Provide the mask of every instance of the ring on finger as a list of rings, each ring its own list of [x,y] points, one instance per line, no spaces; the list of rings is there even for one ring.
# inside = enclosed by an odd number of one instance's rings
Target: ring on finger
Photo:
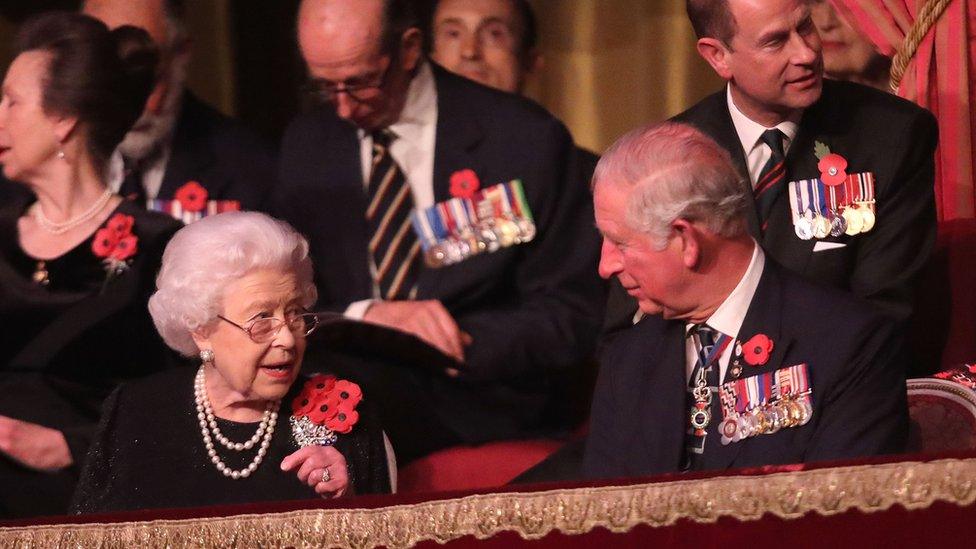
[[[322,472],[321,478],[320,482],[324,483],[328,483],[331,479],[331,474],[329,469],[328,468],[324,468]]]

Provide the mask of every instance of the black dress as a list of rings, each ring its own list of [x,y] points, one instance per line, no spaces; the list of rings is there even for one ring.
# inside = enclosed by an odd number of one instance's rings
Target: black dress
[[[277,425],[267,454],[256,470],[247,478],[235,480],[222,474],[211,461],[205,448],[195,408],[194,387],[195,368],[179,368],[160,373],[149,378],[120,386],[106,401],[103,417],[82,473],[72,506],[72,513],[108,512],[152,508],[189,507],[317,498],[312,488],[300,482],[294,472],[280,470],[281,460],[300,448],[294,442],[288,418],[291,413],[291,402],[300,391],[304,380],[300,377],[282,401]],[[382,432],[373,421],[373,415],[364,399],[357,407],[361,417],[348,435],[339,435],[335,447],[346,459],[352,486],[356,494],[389,492],[389,481]],[[255,433],[257,423],[237,423],[217,418],[217,424],[231,441],[245,441]],[[238,470],[247,466],[257,453],[257,448],[240,452],[228,451],[214,441],[218,454],[227,466]]]
[[[0,519],[65,513],[104,399],[120,381],[146,375],[166,367],[173,355],[157,334],[147,309],[164,247],[181,224],[163,215],[144,211],[125,201],[111,214],[122,213],[134,217],[133,233],[137,238],[137,250],[127,269],[107,282],[105,266],[92,250],[94,235],[56,259],[44,262],[48,285],[33,281],[40,263],[20,249],[16,222],[35,198],[28,193],[16,192],[0,209],[0,414],[62,431],[76,464],[58,473],[35,473],[0,453]]]

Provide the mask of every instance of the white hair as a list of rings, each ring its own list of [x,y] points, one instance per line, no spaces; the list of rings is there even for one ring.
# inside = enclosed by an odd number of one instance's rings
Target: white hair
[[[593,177],[593,186],[604,183],[631,187],[626,220],[633,228],[651,236],[659,250],[664,248],[671,233],[670,224],[678,219],[702,223],[713,233],[730,238],[744,234],[748,200],[745,183],[724,149],[700,131],[686,124],[666,122],[641,127],[626,134],[611,146],[599,161]]]
[[[302,294],[304,307],[310,307],[316,300],[317,294],[313,281],[313,272],[307,241],[288,224],[257,212],[231,212],[206,217],[179,230],[169,242],[163,255],[162,266],[156,281],[157,290],[149,301],[149,310],[158,331],[168,346],[187,357],[199,352],[191,334],[212,324],[221,313],[224,290],[231,282],[256,270],[269,268],[295,274]]]

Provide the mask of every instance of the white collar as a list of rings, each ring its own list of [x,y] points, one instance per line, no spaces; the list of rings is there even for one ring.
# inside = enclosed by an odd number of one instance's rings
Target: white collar
[[[740,140],[743,151],[748,155],[757,146],[761,144],[761,136],[768,128],[754,121],[741,112],[734,102],[731,92],[731,83],[727,87],[727,98],[728,108],[737,134]],[[783,149],[788,149],[788,145],[794,140],[798,131],[798,124],[803,112],[798,112],[789,119],[774,126],[786,135],[787,139]]]
[[[710,317],[706,323],[712,328],[733,338],[737,338],[759,283],[765,264],[765,257],[761,247],[754,242],[754,250],[748,267],[737,285]]]
[[[398,139],[410,143],[417,143],[422,139],[425,128],[431,128],[436,124],[437,116],[437,92],[432,70],[427,62],[422,62],[409,85],[405,102],[397,121],[388,127]],[[360,128],[359,135],[361,139],[366,135]]]

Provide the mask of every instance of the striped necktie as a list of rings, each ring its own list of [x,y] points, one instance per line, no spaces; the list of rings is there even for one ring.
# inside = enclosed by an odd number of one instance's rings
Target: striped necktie
[[[777,129],[765,130],[760,139],[772,150],[772,155],[763,168],[758,178],[754,191],[754,197],[762,231],[765,232],[774,202],[784,187],[783,183],[786,178],[786,172],[784,146],[783,142],[784,136],[783,132]]]
[[[411,227],[410,214],[413,207],[413,200],[410,187],[402,171],[391,155],[389,149],[394,136],[389,130],[380,130],[372,134],[373,145],[371,170],[367,189],[368,207],[365,216],[370,237],[369,251],[374,267],[374,281],[379,288],[382,300],[395,300],[413,297],[420,266],[419,254],[420,244]]]

